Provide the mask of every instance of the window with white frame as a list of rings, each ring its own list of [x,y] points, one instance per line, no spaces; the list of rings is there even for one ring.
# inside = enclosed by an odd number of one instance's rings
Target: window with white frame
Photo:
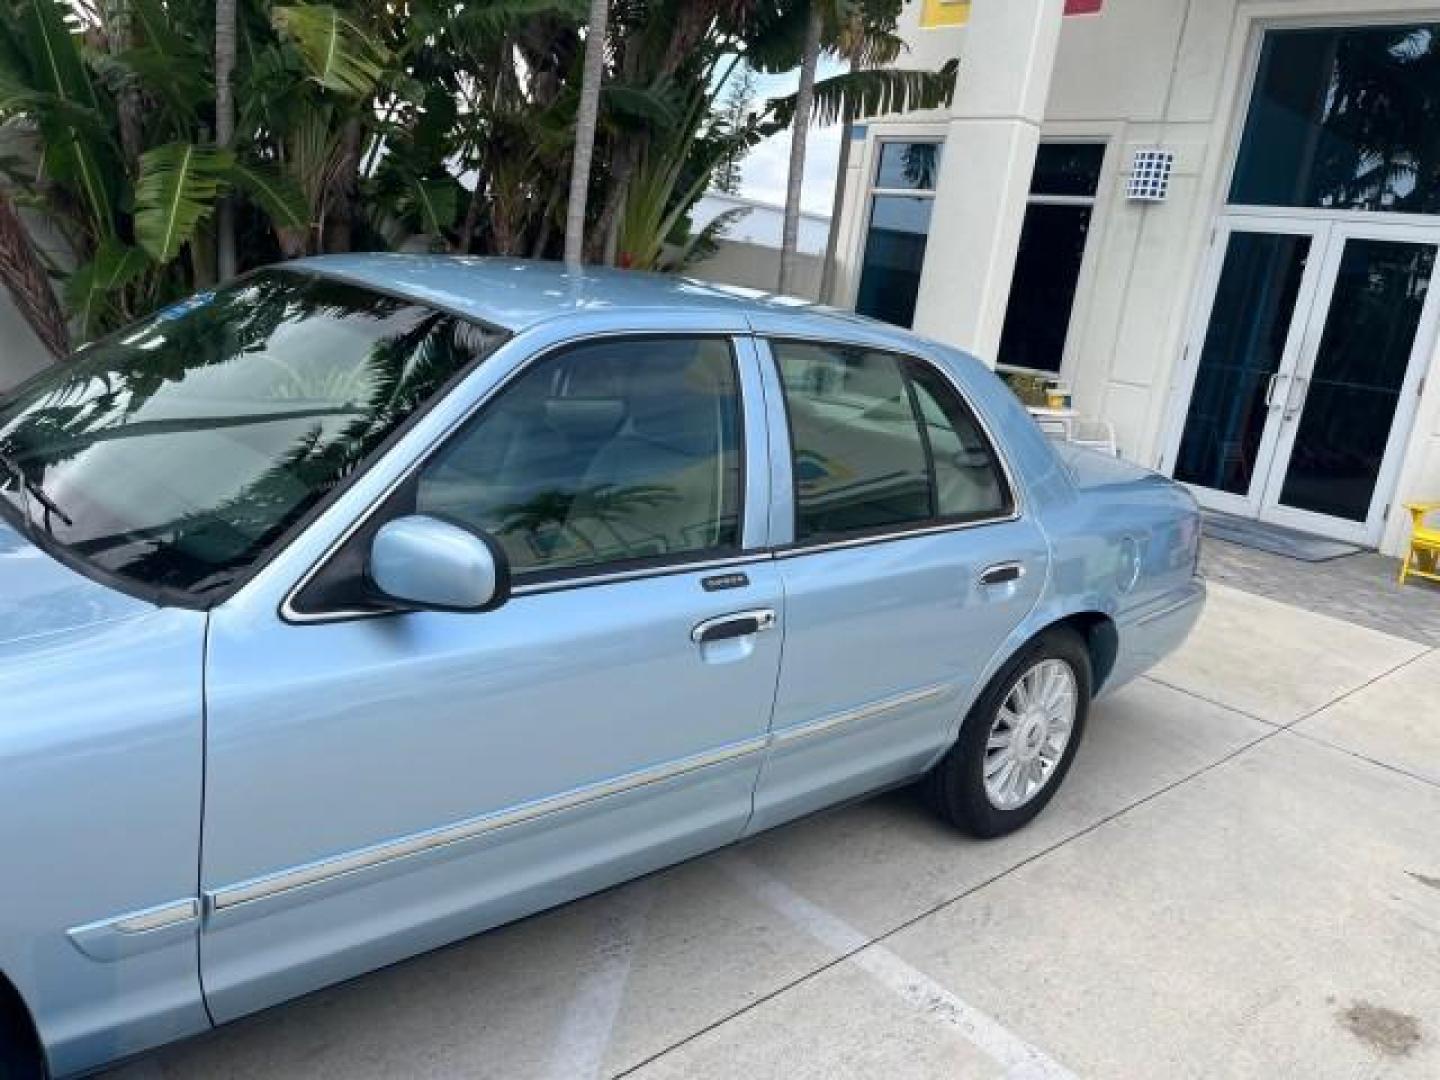
[[[1059,374],[1070,326],[1106,148],[1101,142],[1046,142],[1039,147],[997,361],[1001,369],[1050,374]]]
[[[863,260],[855,306],[859,313],[905,327],[912,325],[927,242],[943,143],[932,141],[888,141],[880,142],[868,198],[869,217]]]

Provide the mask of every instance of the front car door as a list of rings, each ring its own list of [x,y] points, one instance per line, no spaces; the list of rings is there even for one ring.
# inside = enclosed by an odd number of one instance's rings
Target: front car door
[[[743,832],[766,740],[780,657],[778,571],[762,554],[769,483],[756,358],[749,342],[722,331],[723,322],[707,332],[595,338],[542,347],[523,335],[498,352],[455,396],[486,403],[469,419],[448,402],[391,456],[431,444],[445,423],[454,431],[434,453],[415,452],[361,484],[380,511],[368,516],[349,499],[351,528],[339,528],[308,578],[304,543],[286,575],[266,575],[214,613],[207,676],[209,710],[202,882],[210,912],[202,945],[202,975],[210,1010],[222,1021],[728,842]],[[344,602],[344,565],[383,518],[413,511],[444,517],[488,531],[506,551],[513,573],[513,597],[489,612],[374,615]],[[719,618],[723,629],[711,640],[702,629]]]
[[[771,423],[776,517],[771,526],[780,543],[777,561],[786,597],[785,655],[773,725],[773,741],[757,791],[753,831],[919,773],[953,740],[968,701],[975,695],[999,648],[1036,602],[1045,583],[1049,549],[1041,530],[1023,513],[1022,493],[952,373],[923,357],[896,353],[884,345],[788,337],[779,325],[766,346]]]

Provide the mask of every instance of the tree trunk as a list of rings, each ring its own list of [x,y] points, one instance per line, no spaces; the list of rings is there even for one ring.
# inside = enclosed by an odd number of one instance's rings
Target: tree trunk
[[[354,227],[359,211],[359,181],[364,135],[363,123],[358,116],[352,116],[343,123],[339,156],[325,201],[328,207],[320,237],[322,253],[347,253],[354,249]]]
[[[56,358],[64,357],[70,350],[68,330],[65,315],[57,299],[42,261],[23,222],[7,194],[0,192],[0,283],[7,287],[17,308],[46,349]]]
[[[128,166],[133,170],[137,165],[139,156],[144,151],[141,117],[143,106],[139,89],[133,80],[127,80],[116,96],[116,115],[122,152]],[[102,5],[100,9],[104,35],[109,54],[113,57],[122,57],[133,46],[132,15],[129,4],[117,4],[107,7]]]
[[[839,231],[844,206],[854,124],[853,118],[847,115],[842,131],[841,144],[833,202],[818,300],[825,304],[835,304],[834,292],[836,283]]]
[[[233,147],[235,128],[235,106],[233,92],[233,75],[236,63],[237,45],[237,0],[216,0],[215,61],[216,96],[216,144],[221,150]],[[233,278],[238,273],[235,209],[232,197],[224,197],[218,205],[216,221],[216,248],[219,279],[223,282]]]
[[[565,260],[568,265],[579,266],[583,260],[584,234],[591,167],[598,116],[601,85],[603,80],[609,0],[591,0],[591,6],[585,51],[583,80],[577,116],[576,133],[567,216],[565,247]]]
[[[778,284],[778,291],[783,294],[792,291],[798,272],[798,235],[808,133],[813,108],[814,92],[823,25],[823,14],[818,0],[811,0],[793,125]]]

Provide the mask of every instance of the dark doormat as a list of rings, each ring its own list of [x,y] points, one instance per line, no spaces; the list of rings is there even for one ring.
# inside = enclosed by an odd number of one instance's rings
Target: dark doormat
[[[1232,543],[1307,562],[1319,563],[1355,554],[1363,550],[1358,546],[1276,525],[1205,509],[1203,513],[1203,531],[1206,536]]]

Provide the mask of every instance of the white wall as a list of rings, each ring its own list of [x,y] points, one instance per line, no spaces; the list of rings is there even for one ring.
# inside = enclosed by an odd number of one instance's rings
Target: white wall
[[[686,268],[684,274],[699,280],[774,293],[777,284],[779,265],[779,251],[768,246],[729,240],[720,241],[716,254],[710,258]],[[823,255],[801,253],[798,258],[798,271],[792,291],[793,295],[808,300],[817,300],[823,267]]]
[[[782,247],[784,207],[748,198],[710,191],[698,201],[692,213],[692,230],[697,232],[723,213],[737,210],[745,212],[723,233],[726,240],[769,247],[777,251]],[[828,241],[830,219],[828,215],[801,212],[796,250],[806,254],[823,255]]]
[[[1190,388],[1190,374],[1180,362],[1197,318],[1199,279],[1224,197],[1261,33],[1266,26],[1411,19],[1440,21],[1440,4],[1418,0],[1108,0],[1103,18],[1069,20],[1063,37],[1048,111],[1047,134],[1106,134],[1112,140],[1111,180],[1101,184],[1102,203],[1092,236],[1065,369],[1081,408],[1113,420],[1128,457],[1168,468]],[[1440,379],[1430,379],[1420,402],[1381,548],[1397,554],[1409,529],[1404,500],[1440,496]],[[1176,171],[1169,201],[1159,205],[1131,204],[1123,196],[1123,176],[1134,150],[1158,144],[1177,152]]]
[[[7,291],[0,285],[0,395],[49,364],[50,357],[14,305]]]

